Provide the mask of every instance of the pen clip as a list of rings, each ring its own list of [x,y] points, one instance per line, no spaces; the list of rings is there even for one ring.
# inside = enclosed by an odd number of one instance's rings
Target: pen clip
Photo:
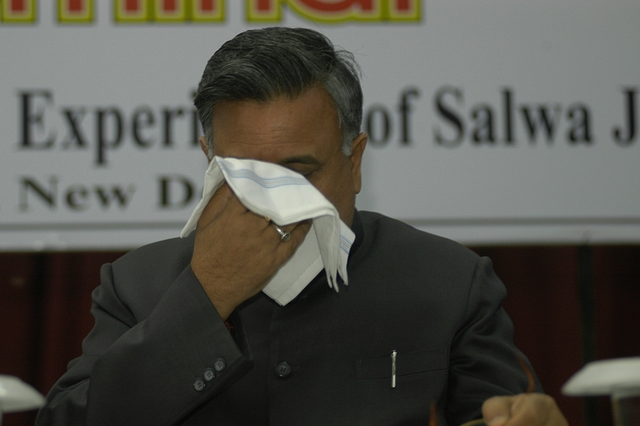
[[[397,352],[398,351],[394,350],[391,353],[391,388],[395,388],[396,386],[396,366]]]

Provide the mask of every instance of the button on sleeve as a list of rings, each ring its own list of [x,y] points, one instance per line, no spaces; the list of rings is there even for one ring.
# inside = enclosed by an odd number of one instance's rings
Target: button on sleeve
[[[206,385],[203,379],[199,378],[198,378],[194,381],[193,385],[194,389],[199,392],[203,390],[206,386]]]
[[[220,372],[226,368],[226,361],[222,358],[217,358],[214,362],[214,368],[216,372]]]
[[[213,380],[215,377],[215,373],[213,369],[209,368],[204,371],[204,380],[208,382]]]

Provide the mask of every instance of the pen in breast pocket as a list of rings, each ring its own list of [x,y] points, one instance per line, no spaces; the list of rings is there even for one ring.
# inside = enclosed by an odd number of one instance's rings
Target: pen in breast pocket
[[[395,388],[396,386],[396,364],[397,352],[398,351],[394,350],[391,353],[391,388]]]

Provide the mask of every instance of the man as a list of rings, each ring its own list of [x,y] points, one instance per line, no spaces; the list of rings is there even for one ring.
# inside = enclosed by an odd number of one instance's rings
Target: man
[[[260,160],[284,166],[305,176],[334,206],[356,236],[348,262],[349,285],[333,292],[322,272],[290,304],[280,306],[260,291],[294,253],[311,227],[308,221],[283,226],[281,231],[292,236],[286,241],[266,219],[246,209],[226,184],[217,191],[200,217],[194,237],[165,241],[135,250],[102,270],[102,285],[93,292],[95,326],[83,344],[83,355],[70,363],[69,369],[52,390],[38,420],[39,424],[138,425],[209,424],[232,425],[399,425],[428,424],[432,408],[437,411],[439,424],[457,425],[483,416],[490,425],[562,425],[567,423],[551,398],[535,393],[524,394],[529,382],[517,359],[525,359],[512,344],[512,325],[500,305],[505,291],[487,259],[482,259],[460,245],[416,230],[382,215],[355,211],[355,197],[361,186],[361,159],[368,139],[360,131],[362,96],[355,63],[347,52],[336,51],[326,37],[307,29],[270,28],[244,32],[222,46],[207,64],[195,99],[205,134],[201,143],[210,160],[215,156]]]

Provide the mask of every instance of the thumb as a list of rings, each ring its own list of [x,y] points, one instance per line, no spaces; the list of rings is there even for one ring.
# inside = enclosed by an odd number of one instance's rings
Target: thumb
[[[487,399],[483,404],[482,409],[483,419],[488,426],[502,426],[508,421],[511,416],[511,407],[516,401],[516,396],[497,396]]]

